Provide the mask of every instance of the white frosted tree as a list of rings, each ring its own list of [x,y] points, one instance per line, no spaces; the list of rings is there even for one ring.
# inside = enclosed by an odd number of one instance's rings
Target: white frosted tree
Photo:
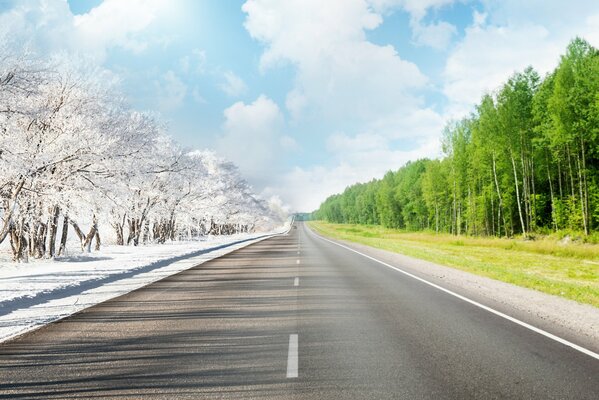
[[[163,243],[168,240],[207,234],[229,234],[253,231],[257,225],[266,230],[281,222],[281,216],[273,212],[266,202],[256,197],[235,166],[209,151],[183,151],[167,134],[166,126],[154,115],[132,110],[104,74],[68,60],[51,63],[39,61],[29,54],[1,57],[0,62],[0,243],[9,238],[15,260],[26,260],[30,257],[52,257],[64,253],[69,231],[74,231],[84,252],[100,248],[100,226],[109,225],[113,228],[117,244]]]

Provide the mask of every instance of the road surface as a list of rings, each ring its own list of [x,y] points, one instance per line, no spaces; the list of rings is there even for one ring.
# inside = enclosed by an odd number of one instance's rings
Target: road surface
[[[289,234],[268,239],[97,306],[0,346],[0,398],[119,398],[177,399],[182,398],[328,399],[488,399],[499,398],[530,399],[598,399],[599,389],[599,360],[318,237],[300,223]]]

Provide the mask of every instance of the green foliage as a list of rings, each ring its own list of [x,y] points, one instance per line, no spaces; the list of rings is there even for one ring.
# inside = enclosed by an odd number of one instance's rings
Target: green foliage
[[[377,225],[411,231],[431,230],[439,233],[466,234],[480,236],[512,236],[521,234],[526,237],[565,229],[580,232],[591,238],[599,226],[599,52],[582,39],[577,38],[571,42],[556,69],[543,79],[530,67],[523,72],[514,74],[494,95],[485,95],[470,117],[450,124],[445,128],[442,139],[444,157],[438,161],[425,159],[408,163],[397,171],[390,171],[381,179],[348,187],[343,193],[329,197],[313,215],[329,222]]]

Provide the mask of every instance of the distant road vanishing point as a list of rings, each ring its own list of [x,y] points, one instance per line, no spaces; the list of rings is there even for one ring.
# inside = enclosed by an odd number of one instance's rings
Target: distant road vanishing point
[[[317,236],[301,222],[287,234],[267,239],[86,310],[0,346],[0,398],[29,399],[108,398],[195,399],[199,398],[322,399],[597,399],[599,392],[599,360],[593,356],[595,349],[577,349],[496,314],[431,285]]]

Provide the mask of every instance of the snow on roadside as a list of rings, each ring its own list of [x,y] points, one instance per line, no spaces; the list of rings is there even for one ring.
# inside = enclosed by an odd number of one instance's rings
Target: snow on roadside
[[[124,294],[171,275],[287,230],[289,226],[267,234],[249,234],[215,237],[203,241],[181,242],[169,244],[133,247],[113,246],[105,246],[101,252],[67,257],[54,261],[48,260],[28,264],[0,263],[0,342],[4,341],[104,301]]]

